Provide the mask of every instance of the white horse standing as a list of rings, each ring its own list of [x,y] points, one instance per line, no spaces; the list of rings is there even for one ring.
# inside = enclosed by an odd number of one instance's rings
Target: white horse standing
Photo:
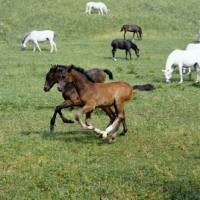
[[[21,47],[22,50],[25,50],[26,46],[26,44],[29,40],[30,41],[33,43],[33,51],[35,51],[37,46],[37,48],[38,48],[41,53],[41,50],[38,44],[38,42],[44,42],[48,40],[50,42],[51,48],[50,52],[54,51],[53,50],[53,46],[55,50],[57,53],[57,50],[55,42],[53,40],[55,36],[55,32],[50,30],[38,31],[35,30],[28,32],[24,37],[22,40]]]
[[[200,80],[200,50],[193,49],[189,50],[179,50],[177,49],[170,53],[167,59],[166,64],[165,70],[162,70],[164,73],[166,80],[167,83],[169,83],[172,76],[172,72],[173,72],[176,66],[178,66],[179,70],[180,78],[180,83],[184,82],[183,81],[182,72],[183,66],[186,67],[194,66],[195,69],[197,74],[197,78],[196,82],[199,82]]]
[[[99,15],[101,13],[103,16],[104,11],[106,15],[108,12],[108,10],[105,4],[101,2],[96,2],[98,3],[94,2],[88,2],[86,5],[86,12],[84,13],[88,13],[91,14],[91,9],[98,10],[99,10]]]

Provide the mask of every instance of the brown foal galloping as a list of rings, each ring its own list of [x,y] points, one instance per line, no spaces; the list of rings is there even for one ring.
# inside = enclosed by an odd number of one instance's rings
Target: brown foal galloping
[[[119,127],[121,122],[125,125],[125,116],[124,107],[127,102],[132,98],[133,94],[133,88],[129,84],[125,82],[121,82],[97,83],[92,83],[88,78],[83,69],[75,67],[73,64],[68,69],[64,70],[58,84],[58,90],[63,92],[65,86],[73,82],[83,105],[82,109],[76,114],[75,118],[80,124],[84,130],[93,130],[99,134],[100,134],[103,139],[107,138],[107,134],[113,130],[112,136],[109,140],[109,144],[113,141],[116,136]],[[111,125],[107,127],[105,131],[102,131],[94,127],[90,122],[91,114],[96,107],[107,107],[110,106],[114,106],[117,114],[117,118]],[[86,123],[82,123],[81,116],[86,114]]]

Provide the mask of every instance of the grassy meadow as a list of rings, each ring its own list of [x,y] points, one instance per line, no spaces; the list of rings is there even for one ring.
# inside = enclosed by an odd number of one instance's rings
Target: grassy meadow
[[[138,1],[122,0],[104,0],[109,10],[107,15],[100,16],[93,10],[91,15],[84,14],[87,1],[51,0],[18,0],[0,0],[0,69],[1,73],[0,84],[0,199],[5,200],[37,200],[71,199],[76,200],[142,200],[146,199],[183,200],[200,200],[200,147],[199,100],[200,84],[195,83],[196,75],[193,68],[191,78],[186,73],[183,77],[184,82],[179,84],[180,77],[177,68],[172,75],[172,80],[171,84],[166,84],[162,71],[165,67],[167,56],[175,49],[185,49],[188,43],[197,43],[196,36],[200,27],[198,0],[184,1],[142,0]],[[54,132],[50,132],[49,125],[55,107],[63,102],[62,94],[57,91],[56,84],[48,94],[43,91],[45,76],[52,64],[75,65],[85,69],[98,68],[111,70],[115,80],[125,81],[132,85],[151,83],[155,86],[156,90],[149,92],[134,91],[134,96],[125,108],[128,131],[124,137],[117,136],[111,145],[107,144],[108,139],[102,140],[92,131],[83,131],[78,123],[64,125],[58,115]],[[138,60],[132,50],[132,60],[125,60],[125,52],[120,50],[116,52],[117,62],[112,60],[111,48],[110,44],[113,39],[123,39],[123,34],[120,30],[123,24],[136,24],[142,27],[143,33],[143,40],[135,42],[141,51],[141,55]],[[50,29],[56,32],[57,53],[50,53],[50,46],[48,42],[39,44],[42,51],[33,52],[32,44],[29,42],[25,51],[20,51],[20,44],[24,34],[33,29],[40,30]],[[108,122],[108,118],[100,109],[96,109],[92,116],[92,125],[104,130]],[[74,120],[75,113],[81,108],[75,108],[71,111],[67,108],[62,112],[67,118]],[[132,33],[127,32],[126,39],[132,39]]]

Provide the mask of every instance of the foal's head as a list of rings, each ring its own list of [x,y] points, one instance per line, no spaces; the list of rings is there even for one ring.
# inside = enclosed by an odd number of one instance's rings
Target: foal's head
[[[57,84],[58,82],[60,77],[63,71],[63,70],[67,68],[67,66],[55,65],[53,65],[50,69],[48,73],[46,74],[46,78],[44,86],[44,91],[46,92],[50,91],[50,90],[56,82]]]
[[[73,82],[73,79],[71,75],[71,71],[72,69],[76,69],[77,68],[73,65],[69,66],[68,68],[64,69],[63,70],[59,77],[58,84],[58,90],[61,92],[63,92],[66,85],[67,85],[72,82]]]
[[[74,70],[82,74],[84,76],[81,76],[86,78],[86,80],[87,80],[94,83],[94,81],[89,77],[91,76],[88,76],[85,70],[79,67],[77,67],[73,65],[72,65],[67,68],[68,69],[63,69],[63,70],[59,78],[58,86],[58,90],[62,92],[64,91],[65,85],[66,87],[69,83],[74,82],[74,79],[75,75],[72,75],[72,70]]]
[[[53,86],[54,84],[58,82],[56,73],[57,69],[57,65],[56,67],[55,65],[51,67],[49,71],[46,75],[46,77],[44,87],[44,91],[46,92],[50,91],[50,90]]]
[[[136,56],[139,57],[140,55],[140,50],[137,48],[135,51]]]

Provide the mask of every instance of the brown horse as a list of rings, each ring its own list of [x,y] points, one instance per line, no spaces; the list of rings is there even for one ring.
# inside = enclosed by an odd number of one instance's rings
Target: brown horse
[[[142,31],[141,27],[140,27],[136,25],[123,25],[121,29],[122,32],[124,29],[124,38],[125,40],[125,36],[127,31],[132,32],[133,32],[133,39],[134,41],[135,32],[137,35],[138,40],[141,40],[142,38]],[[139,36],[138,34],[139,32]]]
[[[54,114],[51,120],[50,121],[50,130],[53,131],[54,129],[55,122],[57,113],[59,114],[61,118],[64,123],[74,123],[74,121],[66,119],[63,115],[61,111],[63,108],[77,106],[82,106],[82,104],[78,94],[75,88],[73,83],[67,85],[62,93],[62,95],[65,101],[60,105],[55,108]],[[52,88],[54,84],[58,83],[59,78],[63,70],[67,69],[70,66],[55,65],[50,68],[50,69],[48,73],[46,74],[46,78],[44,86],[44,91],[47,92]],[[104,82],[106,78],[106,74],[109,75],[109,79],[113,79],[113,76],[111,71],[107,69],[103,70],[96,68],[95,68],[85,72],[87,76],[93,80],[98,83]],[[110,121],[109,125],[112,124],[116,117],[115,111],[114,107],[103,107],[102,110],[104,110],[109,117]],[[127,131],[125,126],[123,131],[124,133]]]
[[[76,89],[83,105],[82,109],[77,113],[75,118],[80,124],[84,130],[93,130],[99,134],[100,134],[103,139],[107,138],[107,134],[113,130],[113,133],[109,141],[110,144],[116,136],[119,127],[121,122],[125,125],[125,116],[124,107],[127,102],[132,98],[133,94],[133,89],[128,83],[119,81],[118,82],[100,83],[93,83],[89,80],[87,75],[85,74],[83,69],[75,67],[73,64],[68,69],[64,70],[58,84],[58,90],[63,92],[66,85],[71,84],[69,83],[74,83]],[[117,114],[117,119],[112,124],[107,127],[105,131],[102,131],[94,127],[90,122],[91,114],[96,107],[108,107],[113,105]],[[82,123],[81,116],[86,114],[86,123]],[[126,134],[123,131],[121,134],[122,135]]]

